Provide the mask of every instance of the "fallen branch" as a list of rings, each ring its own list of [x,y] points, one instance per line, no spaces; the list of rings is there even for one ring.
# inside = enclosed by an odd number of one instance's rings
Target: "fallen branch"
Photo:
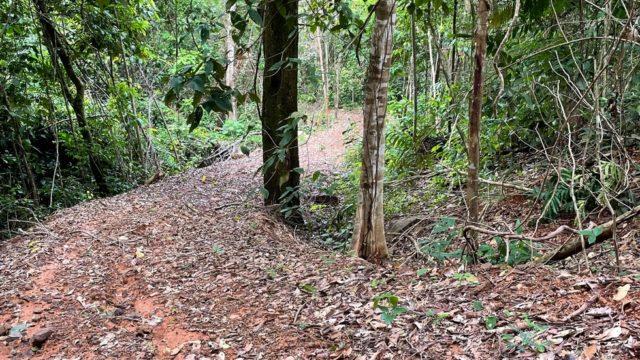
[[[479,178],[478,180],[482,183],[498,186],[505,188],[511,188],[517,190],[519,190],[526,193],[530,193],[533,192],[533,189],[523,186],[509,183],[492,181],[487,179]]]
[[[143,183],[145,184],[143,185],[147,186],[157,182],[166,176],[165,175],[162,171],[160,171],[155,173]]]
[[[595,241],[591,243],[587,242],[584,248],[586,249],[596,244],[601,243],[611,238],[613,235],[614,224],[619,225],[636,217],[640,212],[640,204],[627,212],[597,227],[602,228],[602,233],[596,237]],[[569,240],[559,247],[554,251],[538,260],[538,262],[543,263],[559,261],[574,255],[583,250],[582,243],[580,238]]]
[[[541,237],[534,237],[523,234],[516,234],[512,232],[502,232],[484,228],[473,225],[467,225],[463,230],[464,239],[468,239],[468,232],[473,231],[494,236],[499,236],[505,239],[512,239],[527,240],[539,242],[551,239],[565,232],[569,232],[575,234],[580,234],[579,230],[570,227],[566,225],[562,225],[555,230]],[[597,236],[594,242],[584,244],[584,250],[594,245],[605,241],[613,236],[614,224],[617,225],[630,220],[640,214],[640,205],[633,208],[627,212],[609,221],[598,226],[602,230],[601,234]],[[536,261],[542,263],[558,261],[574,255],[583,250],[583,244],[579,237],[568,240],[554,251]]]
[[[532,193],[534,189],[520,185],[503,182],[500,182],[486,179],[478,177],[478,182],[484,183],[490,185],[499,186],[505,188],[509,188],[521,191],[527,193]],[[464,176],[467,175],[457,170],[446,168],[449,170],[455,171],[458,175]],[[438,174],[442,174],[440,173],[435,173]]]
[[[534,237],[528,236],[524,234],[518,234],[511,232],[501,232],[479,227],[472,225],[467,225],[463,230],[463,235],[466,239],[468,231],[474,231],[485,234],[502,237],[506,239],[517,239],[524,240],[541,241],[548,240],[557,236],[564,232],[571,232],[577,234],[580,232],[566,225],[562,225],[555,230],[542,237]]]

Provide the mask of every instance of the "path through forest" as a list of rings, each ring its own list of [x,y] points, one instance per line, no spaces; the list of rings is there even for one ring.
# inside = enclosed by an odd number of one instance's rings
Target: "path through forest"
[[[0,344],[0,358],[142,358],[181,359],[386,358],[394,354],[401,358],[493,358],[514,355],[526,357],[540,353],[575,354],[619,354],[621,346],[634,346],[640,326],[638,303],[626,307],[612,300],[618,284],[607,278],[581,278],[545,267],[524,270],[484,266],[475,270],[474,275],[445,268],[430,269],[419,277],[410,265],[373,266],[359,259],[317,248],[299,233],[279,223],[261,205],[256,172],[261,156],[255,155],[189,171],[114,197],[91,201],[57,213],[30,231],[0,245],[0,325],[15,331]],[[360,114],[343,112],[334,127],[313,134],[301,153],[301,164],[308,172],[335,169],[344,153],[343,132]],[[389,327],[372,307],[373,296],[385,291],[395,294],[407,311]],[[562,320],[588,302],[598,288],[600,308],[607,318],[598,322],[580,312],[568,320]],[[46,328],[54,330],[50,338],[38,352],[28,344],[29,337]],[[523,332],[531,334],[511,347],[501,338],[505,333],[517,336]],[[24,324],[28,326],[21,337],[14,332]]]

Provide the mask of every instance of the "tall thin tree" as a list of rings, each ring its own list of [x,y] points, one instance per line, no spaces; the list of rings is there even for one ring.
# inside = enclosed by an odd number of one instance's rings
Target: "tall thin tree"
[[[480,135],[481,115],[483,99],[483,77],[484,61],[487,45],[488,21],[489,3],[485,0],[479,0],[477,6],[477,21],[474,39],[475,52],[474,57],[474,66],[473,85],[469,119],[469,135],[467,148],[468,152],[468,164],[467,199],[467,203],[469,215],[469,222],[476,223],[479,219],[479,184],[478,175],[480,164]],[[471,237],[470,250],[473,254],[477,248],[477,242],[476,235],[474,232]]]
[[[385,138],[384,134],[387,105],[388,86],[392,56],[392,43],[393,28],[395,21],[395,0],[379,0],[376,5],[375,14],[376,19],[372,37],[372,45],[365,86],[365,99],[364,106],[362,163],[359,198],[356,214],[353,242],[353,248],[356,254],[361,257],[373,262],[380,262],[389,256],[385,238],[383,204],[383,189]]]
[[[316,32],[316,37],[315,37],[317,49],[318,53],[321,72],[322,85],[323,95],[323,111],[327,111],[329,107],[329,85],[328,62],[328,55],[326,50],[325,41],[322,29],[318,28]]]
[[[412,51],[411,58],[412,91],[413,109],[413,133],[412,133],[414,144],[415,146],[417,143],[417,127],[418,105],[417,67],[416,50],[417,52],[416,39],[415,9],[414,7],[410,16],[411,36],[411,47]]]
[[[236,55],[236,48],[234,40],[232,36],[233,27],[231,17],[231,12],[235,11],[237,5],[233,4],[229,9],[229,14],[225,15],[224,23],[226,34],[225,42],[226,50],[227,67],[225,73],[225,84],[232,88],[235,86]],[[237,101],[234,95],[231,99],[232,110],[229,114],[229,118],[233,120],[237,120]]]

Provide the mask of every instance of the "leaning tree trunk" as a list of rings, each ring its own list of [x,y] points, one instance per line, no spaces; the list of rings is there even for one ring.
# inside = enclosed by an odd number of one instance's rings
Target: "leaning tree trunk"
[[[84,93],[85,87],[83,82],[76,73],[76,71],[73,66],[73,61],[67,52],[67,45],[65,39],[59,35],[51,20],[44,0],[34,0],[34,4],[38,13],[38,18],[41,25],[44,39],[54,67],[58,67],[58,59],[67,76],[75,88],[75,94],[72,95],[65,81],[59,76],[64,98],[69,102],[76,116],[81,135],[86,147],[90,169],[98,187],[98,192],[105,195],[108,191],[108,187],[97,158],[94,153],[92,136],[86,122],[86,118],[84,104]]]
[[[302,223],[302,218],[297,208],[300,202],[298,190],[300,181],[299,167],[297,119],[292,119],[292,114],[297,112],[297,64],[294,60],[298,59],[298,0],[267,0],[264,10],[264,29],[263,34],[264,66],[262,106],[263,177],[264,187],[267,192],[265,198],[265,205],[280,204],[283,209],[294,209],[287,220],[293,223]]]
[[[479,140],[481,116],[483,93],[483,73],[484,59],[487,45],[488,7],[487,0],[479,0],[477,7],[477,22],[475,36],[475,54],[474,59],[475,65],[473,81],[472,98],[470,109],[468,147],[467,145],[469,163],[468,168],[467,195],[467,203],[469,214],[469,221],[473,223],[477,223],[479,219],[479,184],[478,175],[480,160],[480,153]],[[477,248],[476,233],[471,233],[470,250],[474,255]]]
[[[640,205],[639,205],[605,223],[598,226],[602,231],[598,236],[596,236],[595,241],[586,243],[582,241],[581,237],[576,237],[567,241],[553,251],[539,259],[538,262],[543,263],[559,261],[579,253],[594,245],[601,243],[615,236],[616,228],[619,225],[625,222],[632,220],[640,214]]]
[[[361,171],[359,200],[356,215],[353,242],[353,249],[358,256],[373,262],[380,262],[389,256],[385,238],[383,206],[383,187],[385,138],[384,133],[390,65],[392,58],[392,35],[395,18],[395,0],[380,0],[376,7],[376,20],[372,38],[372,46],[365,87],[365,101],[364,105],[362,167]]]

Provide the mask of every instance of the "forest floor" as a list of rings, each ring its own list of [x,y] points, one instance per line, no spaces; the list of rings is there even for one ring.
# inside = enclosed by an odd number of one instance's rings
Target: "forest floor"
[[[258,169],[260,153],[240,159],[230,160],[168,178],[121,195],[87,202],[58,212],[20,236],[0,244],[0,358],[163,359],[263,359],[350,358],[363,359],[410,358],[454,359],[536,358],[547,359],[637,358],[640,353],[640,279],[637,274],[624,277],[571,273],[556,267],[536,265],[510,267],[485,265],[465,270],[449,265],[421,270],[412,262],[398,260],[381,267],[312,244],[304,233],[282,225],[260,202]],[[344,155],[343,131],[361,115],[343,112],[334,127],[314,133],[301,151],[301,165],[309,173],[335,169]],[[372,298],[383,292],[393,293],[405,311],[389,325],[381,320],[380,310],[372,307]],[[46,339],[45,329],[53,330],[40,349],[28,341],[36,334]]]

